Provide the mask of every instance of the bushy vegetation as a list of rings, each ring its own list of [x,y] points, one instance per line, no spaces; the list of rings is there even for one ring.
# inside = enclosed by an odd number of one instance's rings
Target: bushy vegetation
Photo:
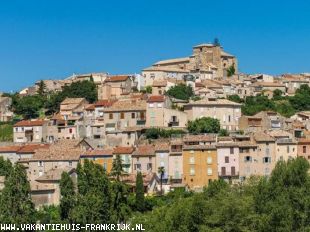
[[[208,117],[201,117],[203,118],[196,119],[193,121],[189,121],[188,124],[187,128],[189,132],[194,134],[205,133],[216,133],[220,132],[220,121],[217,119],[212,118]]]
[[[229,100],[239,103],[243,103],[242,108],[242,113],[245,115],[253,115],[262,111],[271,110],[280,113],[282,116],[289,117],[293,115],[299,111],[305,111],[310,110],[310,87],[307,85],[301,85],[301,87],[297,90],[294,96],[283,96],[282,91],[278,89],[274,90],[272,99],[270,99],[266,96],[262,95],[245,97],[245,99],[241,99],[238,95],[234,95],[228,96]]]
[[[184,130],[180,129],[169,129],[155,128],[156,127],[152,128],[146,129],[145,133],[145,137],[148,139],[168,138],[169,138],[174,135],[176,135],[185,134],[186,132]]]
[[[46,114],[51,114],[59,111],[60,104],[66,97],[75,98],[86,98],[91,104],[97,100],[97,91],[95,83],[91,81],[83,81],[81,82],[75,82],[70,85],[64,87],[61,92],[51,93],[46,92],[45,86],[43,82],[40,82],[39,87],[37,94],[30,96],[20,96],[16,93],[17,94],[8,94],[6,95],[12,98],[12,109],[15,114],[21,115],[23,119],[30,119],[37,118]]]
[[[156,208],[151,212],[133,218],[132,223],[141,223],[146,226],[146,231],[182,231],[186,232],[199,231],[257,231],[261,232],[266,231],[309,231],[310,227],[310,214],[308,209],[310,208],[310,181],[308,172],[309,168],[308,162],[302,158],[298,158],[287,163],[283,162],[279,162],[269,178],[261,177],[251,178],[245,185],[230,186],[225,182],[221,180],[212,182],[202,193],[197,193],[187,198],[179,197],[169,204]]]
[[[0,142],[8,141],[12,141],[13,139],[13,124],[11,123],[0,123]]]
[[[169,89],[167,92],[168,95],[174,98],[184,100],[188,100],[192,97],[194,96],[194,92],[191,86],[188,86],[182,83],[171,87]]]

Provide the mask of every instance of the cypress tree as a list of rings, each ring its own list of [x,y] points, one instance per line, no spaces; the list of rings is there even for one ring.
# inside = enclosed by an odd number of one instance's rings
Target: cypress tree
[[[63,172],[61,176],[60,185],[61,200],[60,201],[60,215],[62,220],[68,220],[70,217],[71,212],[75,205],[76,200],[76,196],[74,188],[74,184],[70,176],[67,172]]]
[[[114,177],[118,181],[120,181],[120,178],[123,173],[123,169],[122,160],[120,156],[121,155],[116,155],[116,158],[113,160],[112,167],[110,175]]]
[[[136,179],[136,207],[138,211],[143,212],[145,208],[144,195],[144,191],[143,178],[141,172],[138,172]]]
[[[35,210],[34,205],[31,200],[30,191],[30,185],[27,179],[27,175],[25,169],[21,165],[17,164],[12,171],[5,181],[5,186],[2,192],[0,206],[0,219],[1,223],[14,224],[34,223],[35,221],[34,214],[35,216]]]

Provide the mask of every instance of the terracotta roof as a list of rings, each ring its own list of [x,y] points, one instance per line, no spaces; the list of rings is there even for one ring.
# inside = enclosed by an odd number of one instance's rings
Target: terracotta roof
[[[132,154],[134,152],[134,148],[132,147],[115,147],[113,151],[113,154]]]
[[[101,100],[97,101],[94,105],[96,106],[94,107],[109,107],[113,105],[113,102],[116,102],[108,99],[104,99],[106,100]]]
[[[104,150],[102,149],[95,149],[97,150],[92,150],[84,152],[81,156],[85,157],[90,156],[111,156],[113,154],[113,150],[109,149]]]
[[[41,149],[47,149],[49,148],[49,144],[27,144],[29,145],[25,145],[20,148],[22,149],[19,149],[17,153],[35,153],[36,150]]]
[[[161,95],[153,95],[149,97],[147,101],[148,102],[164,102],[165,100],[165,96]]]
[[[159,143],[155,143],[155,151],[168,151],[170,150],[170,146],[169,142],[161,142]]]
[[[144,186],[147,186],[155,179],[158,183],[159,181],[156,174],[154,173],[142,173],[143,183]],[[136,174],[128,174],[130,175],[125,175],[121,177],[121,181],[129,185],[134,186],[136,185]]]
[[[125,100],[120,100],[114,103],[113,104],[112,106],[105,109],[104,108],[104,112],[110,112],[129,111],[146,111],[146,101],[137,99],[127,99]]]
[[[272,87],[285,87],[285,85],[280,83],[272,82],[254,82],[256,83],[252,84],[252,86],[257,86]]]
[[[275,139],[269,135],[263,132],[257,132],[255,133],[254,134],[254,139],[258,142],[271,142],[275,141]]]
[[[0,152],[6,153],[4,152],[13,153],[14,153],[20,150],[21,148],[21,146],[1,146],[0,148]]]
[[[93,104],[91,104],[84,109],[90,111],[96,110],[95,109],[95,105]]]
[[[141,156],[154,156],[155,154],[155,146],[153,145],[141,145],[139,146],[138,146],[134,153],[134,155]]]
[[[216,150],[216,146],[204,145],[184,145],[183,148],[183,150]]]
[[[40,191],[42,191],[55,190],[55,186],[54,184],[50,184],[40,183],[36,181],[31,181],[30,184],[31,192]]]
[[[127,75],[119,75],[115,76],[111,76],[104,81],[106,82],[114,82],[125,81],[130,77]]]
[[[82,150],[78,145],[80,141],[76,140],[65,139],[61,140],[60,140],[55,143],[50,145],[51,146],[47,149],[37,149],[33,156],[30,160],[33,161],[42,161],[47,160],[45,161],[62,160],[75,160],[75,161],[79,160],[80,156],[81,155],[83,151]]]
[[[42,120],[22,120],[24,121],[20,121],[15,124],[14,127],[28,127],[39,126],[43,126],[46,121]]]
[[[85,98],[68,98],[68,97],[63,101],[62,100],[61,105],[72,104],[80,104],[81,102],[85,100]]]
[[[183,141],[186,142],[211,142],[216,141],[216,139],[214,135],[200,134],[202,135],[188,135],[190,134],[183,136]]]
[[[195,87],[204,87],[206,86],[202,83],[199,82],[195,83]]]
[[[223,142],[222,143],[218,143],[217,142],[216,147],[237,147],[240,145],[238,143],[232,142],[225,142],[227,143]]]
[[[169,64],[174,63],[179,63],[188,62],[190,60],[189,57],[183,57],[181,58],[177,58],[164,60],[156,62],[155,65]]]
[[[310,138],[299,138],[298,140],[298,144],[310,144]]]
[[[199,100],[185,105],[187,106],[191,106],[208,105],[215,105],[213,106],[219,105],[236,106],[241,106],[241,104],[231,101],[230,101],[226,99],[216,99],[212,100],[208,99],[201,99],[203,100]]]

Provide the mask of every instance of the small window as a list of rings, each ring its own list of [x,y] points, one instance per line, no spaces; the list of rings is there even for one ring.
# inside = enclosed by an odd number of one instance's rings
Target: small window
[[[271,163],[271,157],[264,157],[263,159],[263,163]]]
[[[153,108],[154,106],[153,102],[152,104],[151,102],[149,105],[150,108]]]
[[[207,159],[207,164],[212,164],[212,157],[209,156]]]
[[[131,113],[131,118],[134,119],[135,117],[135,113],[133,113],[135,112]]]
[[[109,115],[109,119],[113,119],[113,113],[110,113]]]
[[[229,157],[227,156],[225,156],[225,163],[229,163]]]
[[[43,161],[38,161],[38,165],[39,167],[43,167]]]
[[[120,115],[120,119],[124,119],[125,118],[124,113],[125,112],[121,112]]]
[[[290,148],[288,144],[287,146],[287,153],[291,152],[290,151]]]
[[[195,162],[195,158],[194,157],[190,157],[190,164],[194,164]]]
[[[69,166],[72,167],[72,161],[69,161]]]
[[[230,154],[234,154],[234,148],[232,147],[230,147]]]
[[[252,162],[252,157],[250,156],[245,156],[244,159],[245,162]]]
[[[195,175],[195,169],[196,168],[192,167],[190,169],[190,175]]]
[[[209,176],[212,175],[213,171],[212,172],[212,168],[208,168],[207,171],[207,173]]]
[[[303,146],[303,153],[306,153],[306,146]]]

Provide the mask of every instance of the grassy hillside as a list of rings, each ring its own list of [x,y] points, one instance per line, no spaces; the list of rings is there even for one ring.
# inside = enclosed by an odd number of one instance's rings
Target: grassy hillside
[[[10,123],[5,124],[1,123],[0,126],[0,142],[7,141],[12,141],[13,139],[13,125]]]

